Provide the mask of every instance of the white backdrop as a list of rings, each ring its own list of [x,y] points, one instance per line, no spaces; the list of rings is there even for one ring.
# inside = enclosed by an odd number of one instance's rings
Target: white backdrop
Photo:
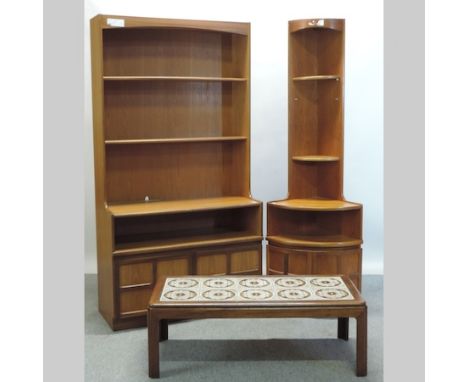
[[[269,1],[238,0],[232,3],[213,0],[174,0],[168,1],[134,0],[86,0],[85,5],[85,38],[84,42],[85,96],[85,273],[96,273],[96,244],[94,202],[94,172],[93,161],[90,50],[89,19],[98,13],[118,15],[169,18],[251,22],[251,189],[254,197],[265,202],[285,198],[287,190],[287,20],[310,18],[346,18],[345,95],[345,139],[344,192],[346,199],[364,204],[364,237],[363,272],[369,274],[383,274],[383,0],[311,0]]]

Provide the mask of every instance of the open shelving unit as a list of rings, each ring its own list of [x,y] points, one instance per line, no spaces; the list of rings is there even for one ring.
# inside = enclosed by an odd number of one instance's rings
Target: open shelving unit
[[[250,190],[250,23],[157,19],[133,17],[98,15],[91,20],[96,207],[98,255],[99,309],[113,330],[145,325],[147,301],[158,276],[187,275],[261,274],[262,204],[251,197]]]
[[[344,200],[343,192],[343,119],[344,45],[345,23],[343,19],[307,19],[289,21],[289,134],[288,199],[267,203],[267,269],[269,274],[347,274],[359,289],[361,284],[362,240],[362,205]]]

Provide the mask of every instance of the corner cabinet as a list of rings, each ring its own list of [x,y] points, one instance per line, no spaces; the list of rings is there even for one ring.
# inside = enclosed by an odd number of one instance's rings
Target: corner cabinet
[[[344,274],[349,276],[360,289],[361,283],[362,205],[346,201],[343,196],[343,124],[344,48],[345,21],[340,19],[310,19],[289,21],[289,114],[288,197],[284,200],[267,203],[267,268],[269,274]]]
[[[250,195],[250,23],[240,23],[160,19],[99,15],[91,20],[93,107],[99,303],[99,311],[114,330],[145,325],[147,302],[156,280],[163,275],[190,275],[261,274],[262,204]]]

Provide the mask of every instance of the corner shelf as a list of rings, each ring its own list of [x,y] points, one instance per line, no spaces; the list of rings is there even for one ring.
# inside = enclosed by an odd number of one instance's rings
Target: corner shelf
[[[283,245],[287,246],[298,247],[323,248],[333,248],[354,247],[362,244],[362,240],[353,238],[343,235],[336,235],[325,234],[321,235],[277,235],[267,236],[267,240],[273,244]]]
[[[289,199],[287,200],[271,202],[269,204],[276,207],[281,208],[292,210],[317,211],[337,211],[354,210],[361,209],[363,205],[359,204],[341,200],[317,199]]]
[[[294,156],[293,155],[292,160],[296,162],[333,162],[338,161],[341,159],[337,156],[316,155],[309,155],[307,156]]]
[[[246,82],[248,78],[236,77],[217,77],[195,76],[103,76],[103,81],[197,81],[220,82]]]
[[[162,214],[184,213],[188,212],[216,210],[260,206],[261,202],[255,200],[247,197],[219,197],[217,198],[209,198],[199,199],[144,202],[140,203],[118,204],[108,205],[107,210],[115,217],[123,217],[149,215]]]
[[[344,165],[343,144],[344,107],[343,107],[345,19],[304,19],[289,21],[288,116],[288,199],[267,203],[267,273],[276,275],[287,274],[305,275],[328,274],[345,274],[360,288],[362,268],[362,205],[343,200],[343,169]]]
[[[338,81],[340,80],[340,76],[336,75],[313,75],[309,76],[303,76],[293,77],[292,80],[295,81],[306,81],[325,80],[334,80]]]
[[[219,137],[197,137],[175,138],[166,138],[144,139],[130,139],[108,140],[104,141],[106,145],[116,145],[139,144],[153,144],[176,143],[185,143],[216,142],[225,142],[242,141],[246,141],[248,137],[242,136],[223,136]]]

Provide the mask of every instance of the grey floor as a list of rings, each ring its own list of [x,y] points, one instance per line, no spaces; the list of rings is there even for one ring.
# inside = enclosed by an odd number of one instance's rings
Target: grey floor
[[[312,381],[316,382],[365,381],[383,381],[383,324],[382,320],[383,306],[383,276],[363,276],[363,294],[368,304],[368,377],[360,378],[355,377],[355,321],[350,319],[350,338],[348,342],[336,339],[336,320],[320,319],[211,319],[174,323],[169,326],[169,341],[161,343],[161,379],[167,381]],[[87,382],[102,381],[117,382],[150,381],[147,375],[147,333],[145,328],[113,332],[97,311],[96,275],[85,275],[85,374]]]

